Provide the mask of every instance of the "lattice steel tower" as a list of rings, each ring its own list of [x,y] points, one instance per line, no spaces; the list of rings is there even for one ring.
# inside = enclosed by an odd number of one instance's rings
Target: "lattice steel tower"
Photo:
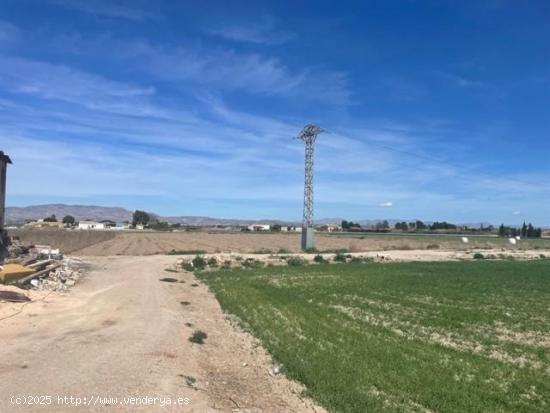
[[[314,225],[313,218],[314,214],[313,203],[313,184],[314,144],[318,134],[319,134],[325,131],[318,126],[311,124],[307,124],[296,138],[305,142],[305,173],[304,196],[303,222],[302,225],[302,249],[305,250],[311,249],[315,247],[314,230]]]

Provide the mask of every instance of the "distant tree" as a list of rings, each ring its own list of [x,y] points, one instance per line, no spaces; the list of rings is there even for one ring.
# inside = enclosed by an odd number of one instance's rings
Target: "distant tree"
[[[521,236],[523,237],[527,237],[527,232],[528,228],[525,222],[524,222],[521,229]]]
[[[409,227],[407,223],[408,222],[397,222],[395,225],[395,229],[404,231],[408,231]]]
[[[506,226],[505,228],[504,224],[501,224],[498,232],[500,237],[506,237],[508,232]]]
[[[423,221],[417,220],[415,224],[415,226],[417,230],[421,230],[426,229],[427,225],[422,222]]]
[[[63,224],[68,225],[74,225],[76,221],[74,217],[70,215],[67,215],[63,217],[62,222]]]
[[[137,225],[146,225],[150,222],[150,217],[148,213],[144,211],[138,210],[136,210],[133,214],[133,218],[132,223],[134,226]]]
[[[57,219],[55,214],[52,214],[51,216],[44,218],[44,222],[57,222]]]
[[[281,226],[280,224],[275,224],[271,225],[271,231],[276,232],[280,232],[282,227]]]

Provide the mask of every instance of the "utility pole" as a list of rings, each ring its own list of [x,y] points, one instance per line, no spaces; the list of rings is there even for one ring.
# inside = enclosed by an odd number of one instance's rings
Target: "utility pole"
[[[314,229],[314,208],[313,203],[314,199],[313,182],[314,174],[313,170],[314,160],[314,144],[318,134],[325,131],[321,128],[313,124],[307,124],[296,138],[305,142],[305,170],[304,193],[303,224],[302,222],[302,239],[301,246],[303,250],[309,250],[315,248]]]

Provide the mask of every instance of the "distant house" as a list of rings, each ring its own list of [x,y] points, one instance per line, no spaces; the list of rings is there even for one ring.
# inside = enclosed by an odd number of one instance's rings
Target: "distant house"
[[[271,227],[269,224],[255,224],[248,226],[248,228],[249,231],[257,232],[266,231],[270,231]]]
[[[103,220],[99,222],[101,223],[99,224],[104,224],[105,229],[109,229],[117,226],[116,222],[109,220]]]
[[[326,225],[321,225],[316,228],[320,231],[329,232],[337,232],[342,230],[342,229],[339,225],[333,224],[324,224]]]
[[[89,220],[79,221],[78,228],[80,230],[102,230],[106,228],[104,223],[102,222],[98,222]]]
[[[302,227],[300,226],[287,226],[283,225],[281,228],[281,232],[302,232]]]

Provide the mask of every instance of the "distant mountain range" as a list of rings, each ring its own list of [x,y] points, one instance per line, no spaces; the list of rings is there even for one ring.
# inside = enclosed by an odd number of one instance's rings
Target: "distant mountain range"
[[[9,224],[18,224],[23,223],[28,220],[36,220],[54,215],[60,220],[67,215],[72,215],[77,221],[90,219],[98,221],[105,220],[110,220],[117,222],[131,221],[133,212],[121,207],[112,207],[81,205],[51,204],[44,205],[36,205],[24,207],[6,207],[6,222]],[[149,211],[150,215],[162,221],[168,222],[172,224],[178,223],[188,225],[202,226],[221,225],[244,225],[261,222],[271,224],[299,225],[299,222],[269,219],[262,220],[242,219],[229,219],[198,216],[178,216],[164,217]]]
[[[105,220],[111,220],[117,222],[131,221],[133,212],[121,207],[112,207],[81,205],[51,204],[44,205],[36,205],[24,207],[6,207],[6,222],[9,224],[18,224],[23,223],[28,220],[33,220],[48,217],[55,214],[58,219],[62,219],[66,215],[73,215],[77,221],[89,219],[98,221]],[[168,222],[172,224],[178,223],[188,225],[201,226],[224,225],[246,225],[257,223],[293,225],[300,225],[300,221],[290,221],[271,219],[258,220],[250,219],[230,219],[199,216],[173,216],[165,217],[150,212],[150,215],[155,217],[160,220]],[[324,218],[314,221],[318,224],[340,224],[344,218]],[[356,221],[363,226],[370,226],[382,221],[384,219],[375,219],[369,220],[365,219]],[[404,221],[409,222],[415,221],[414,219],[404,220],[388,219],[389,224],[393,227],[395,223]],[[468,223],[469,227],[489,226],[489,223]],[[431,224],[431,221],[425,221],[426,224]]]

